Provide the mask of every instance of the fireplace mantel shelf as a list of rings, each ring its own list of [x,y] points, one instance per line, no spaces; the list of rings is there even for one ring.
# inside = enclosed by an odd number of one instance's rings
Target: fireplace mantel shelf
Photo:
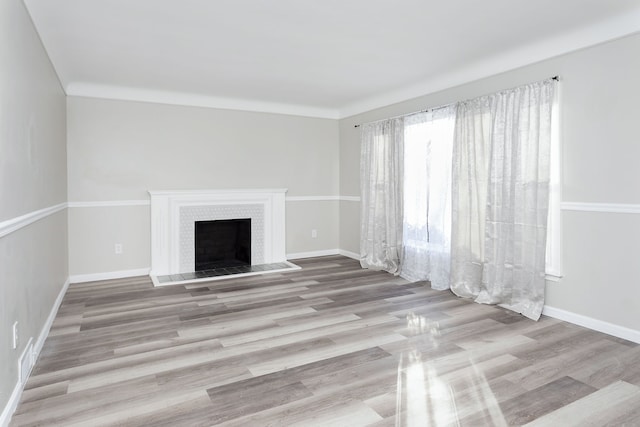
[[[219,195],[240,194],[244,194],[279,193],[285,193],[289,190],[285,188],[276,188],[272,189],[211,189],[189,190],[149,190],[148,193],[152,196],[177,196],[206,195],[221,194]]]

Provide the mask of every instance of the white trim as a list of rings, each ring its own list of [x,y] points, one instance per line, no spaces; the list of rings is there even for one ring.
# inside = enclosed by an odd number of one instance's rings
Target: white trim
[[[115,279],[149,275],[150,268],[145,268],[126,270],[86,274],[71,275],[69,279],[71,283],[79,283],[90,282]]]
[[[287,196],[285,200],[288,202],[291,201],[352,201],[359,202],[361,197],[357,196]]]
[[[13,414],[17,408],[23,389],[23,384],[18,380],[15,385],[10,397],[0,416],[0,427],[7,427],[10,421]]]
[[[55,301],[51,311],[39,336],[34,345],[34,361],[37,359],[42,349],[51,327],[54,321],[60,306],[71,282],[68,277],[64,284]]]
[[[640,331],[603,321],[582,315],[545,305],[542,314],[551,317],[591,329],[600,332],[637,343],[640,343]]]
[[[207,196],[213,193],[217,195],[230,195],[234,196],[238,194],[252,194],[259,193],[263,194],[274,193],[285,193],[289,190],[286,188],[261,188],[257,189],[209,189],[187,190],[149,190],[148,193],[152,196],[173,196],[177,197],[182,196],[191,196],[202,195]]]
[[[573,211],[598,212],[613,213],[640,214],[640,204],[625,204],[607,203],[563,202],[561,205],[562,210]]]
[[[311,251],[305,252],[291,253],[287,254],[287,259],[297,259],[317,257],[336,255],[340,255],[351,258],[356,260],[360,260],[360,255],[354,252],[349,251],[341,249],[328,249],[326,250]]]
[[[550,172],[549,191],[547,233],[545,264],[546,280],[555,281],[559,281],[562,276],[563,268],[563,218],[561,206],[563,189],[562,188],[562,167],[563,163],[562,158],[562,137],[561,133],[562,103],[562,96],[563,84],[556,84],[556,89],[552,107],[550,153]]]
[[[67,278],[55,301],[49,314],[42,328],[37,340],[33,346],[32,355],[32,360],[35,362],[38,358],[48,334],[57,314],[58,310],[67,291],[70,283],[69,277]],[[7,403],[0,416],[0,426],[4,427],[8,425],[17,407],[24,388],[25,383],[21,383],[20,378],[18,380]]]
[[[87,201],[69,202],[68,205],[71,208],[101,207],[109,207],[132,206],[150,206],[150,200],[146,199],[141,200],[125,200],[103,201]]]
[[[87,97],[163,104],[183,106],[189,106],[233,110],[260,112],[330,119],[339,119],[339,111],[336,109],[262,101],[202,95],[190,93],[136,88],[113,85],[108,85],[79,82],[72,82],[65,87],[67,96]]]
[[[578,28],[522,46],[468,63],[456,69],[450,69],[436,77],[429,79],[391,91],[359,99],[352,103],[331,108],[256,100],[213,96],[191,93],[155,90],[77,81],[66,84],[65,91],[68,96],[88,97],[187,106],[261,112],[333,119],[341,119],[425,95],[433,93],[519,68],[637,33],[640,16],[640,10],[635,8],[617,16],[592,25]]]
[[[340,200],[343,201],[360,202],[361,200],[360,196],[340,196]]]
[[[594,25],[578,28],[555,37],[549,37],[527,45],[520,45],[511,50],[505,51],[492,56],[486,56],[477,61],[467,62],[462,66],[456,69],[450,69],[434,78],[422,81],[416,84],[402,87],[396,90],[377,94],[367,98],[360,99],[350,104],[341,106],[339,113],[342,119],[408,100],[442,91],[451,88],[493,76],[586,48],[601,44],[637,33],[640,20],[640,8],[636,8],[612,19],[601,21]]]
[[[316,257],[335,255],[338,255],[340,250],[338,249],[329,249],[325,250],[321,250],[304,252],[292,253],[287,254],[286,256],[288,260],[294,259],[298,259]]]
[[[560,282],[561,278],[562,280],[563,275],[558,272],[554,271],[547,271],[545,274],[545,280],[555,282]]]
[[[59,204],[28,213],[21,216],[0,222],[0,238],[18,230],[39,220],[56,213],[66,208],[68,203],[61,203]]]
[[[125,200],[103,201],[84,201],[68,202],[68,208],[82,208],[105,207],[141,206],[150,206],[150,200],[146,199],[141,199],[139,200]],[[360,202],[360,196],[287,196],[285,199],[286,202],[313,201],[343,201]],[[156,191],[155,194],[160,194],[165,193],[160,191]],[[253,190],[246,190],[246,192],[250,192]],[[277,192],[279,189],[275,189]]]
[[[293,201],[336,201],[341,200],[341,196],[287,196],[284,200],[288,202]]]
[[[359,261],[361,257],[360,256],[358,253],[353,252],[341,249],[338,250],[338,251],[340,255],[342,255]]]

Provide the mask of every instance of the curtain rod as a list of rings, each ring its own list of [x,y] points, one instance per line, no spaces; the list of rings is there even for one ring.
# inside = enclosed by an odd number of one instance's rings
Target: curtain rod
[[[397,118],[410,116],[416,114],[424,113],[441,109],[443,109],[455,104],[455,103],[451,103],[430,108],[413,112],[403,114],[390,117],[369,122],[354,125],[355,129],[359,127],[363,124],[367,124],[374,123],[386,120],[389,120]],[[552,80],[559,81],[560,79],[558,75],[555,75],[546,80]]]

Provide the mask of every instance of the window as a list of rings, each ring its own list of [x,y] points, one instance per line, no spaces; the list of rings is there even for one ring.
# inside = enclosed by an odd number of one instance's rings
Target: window
[[[455,110],[451,108],[439,114],[431,112],[415,114],[405,118],[404,141],[404,217],[403,234],[404,258],[403,277],[412,280],[420,280],[425,278],[417,273],[418,267],[411,261],[416,255],[430,251],[437,253],[448,251],[448,247],[451,229],[451,170],[455,117]],[[553,108],[550,168],[550,190],[547,235],[546,264],[546,275],[548,280],[557,281],[562,277],[562,263],[561,168],[559,96],[556,92]]]
[[[549,208],[547,230],[546,265],[546,275],[548,280],[557,281],[562,277],[562,215],[561,210],[562,194],[561,171],[562,158],[560,140],[560,95],[561,85],[557,85],[552,113],[551,145],[550,166],[550,187]]]
[[[454,108],[448,107],[440,110],[412,115],[405,119],[404,138],[404,182],[403,201],[404,205],[403,224],[403,260],[401,273],[403,277],[413,281],[430,279],[434,288],[445,287],[448,282],[451,226],[451,174],[453,139],[455,120]]]

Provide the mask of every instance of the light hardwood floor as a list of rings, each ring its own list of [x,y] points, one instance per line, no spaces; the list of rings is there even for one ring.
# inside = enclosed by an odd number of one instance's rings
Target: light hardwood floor
[[[299,260],[301,271],[154,289],[147,277],[71,285],[24,392],[11,425],[234,426],[360,426],[534,425],[539,426],[640,425],[640,346],[547,317],[535,322],[500,308],[475,304],[446,292],[432,290],[424,283],[410,283],[385,273],[362,270],[356,261],[338,256]]]

